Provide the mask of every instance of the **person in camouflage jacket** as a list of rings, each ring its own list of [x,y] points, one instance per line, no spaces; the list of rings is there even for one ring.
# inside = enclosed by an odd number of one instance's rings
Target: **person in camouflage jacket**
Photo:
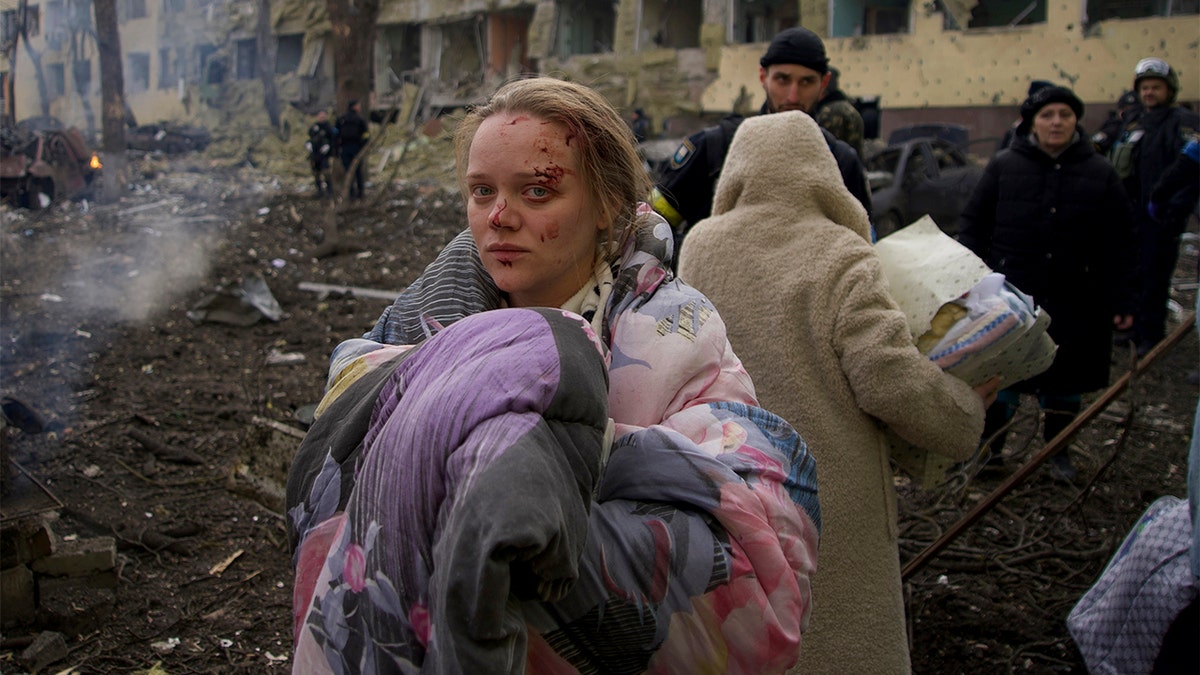
[[[850,100],[839,88],[838,81],[840,72],[832,66],[829,70],[831,76],[822,98],[818,103],[812,115],[819,125],[830,132],[838,139],[850,145],[861,157],[863,152],[864,134],[864,123],[861,115]]]

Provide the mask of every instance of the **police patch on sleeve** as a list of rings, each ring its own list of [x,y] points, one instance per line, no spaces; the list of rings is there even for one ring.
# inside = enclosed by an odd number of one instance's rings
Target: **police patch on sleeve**
[[[677,149],[671,158],[671,169],[677,169],[682,167],[693,154],[696,150],[690,138],[684,140]]]

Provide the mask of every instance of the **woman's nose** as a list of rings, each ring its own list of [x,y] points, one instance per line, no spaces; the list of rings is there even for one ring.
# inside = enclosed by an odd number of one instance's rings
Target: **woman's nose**
[[[507,199],[503,198],[498,198],[494,204],[492,209],[488,217],[488,222],[491,227],[496,228],[506,227],[509,220],[507,215],[508,207]]]

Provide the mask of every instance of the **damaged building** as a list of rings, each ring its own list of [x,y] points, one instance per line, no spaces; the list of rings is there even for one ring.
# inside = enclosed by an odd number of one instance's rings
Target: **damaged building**
[[[1185,87],[1180,100],[1194,100],[1200,54],[1196,17],[1200,0],[859,0],[831,3],[824,0],[489,0],[382,0],[375,31],[371,107],[377,111],[401,107],[410,120],[429,119],[483,98],[503,80],[526,73],[548,73],[592,84],[623,111],[641,107],[655,122],[656,136],[680,136],[724,113],[755,111],[762,99],[756,62],[770,36],[784,28],[801,24],[824,36],[833,65],[841,70],[841,87],[851,96],[874,97],[884,111],[881,131],[912,123],[940,121],[964,124],[974,138],[998,136],[1010,123],[1031,79],[1048,79],[1072,86],[1095,111],[1084,124],[1096,124],[1131,82],[1133,65],[1143,56],[1156,55],[1173,63]],[[331,29],[324,2],[308,0],[117,0],[127,106],[135,120],[217,128],[228,123],[228,111],[262,108],[262,85],[258,71],[265,40],[272,42],[278,99],[303,115],[333,105],[336,92]],[[95,135],[99,126],[100,82],[90,0],[0,0],[0,89],[4,112],[15,120],[50,115]],[[258,21],[264,8],[270,12],[269,22]]]

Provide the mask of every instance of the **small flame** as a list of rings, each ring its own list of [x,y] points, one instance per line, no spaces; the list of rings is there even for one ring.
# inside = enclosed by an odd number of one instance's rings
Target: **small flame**
[[[96,153],[94,153],[90,161],[90,167],[93,169],[101,169],[102,165]]]

